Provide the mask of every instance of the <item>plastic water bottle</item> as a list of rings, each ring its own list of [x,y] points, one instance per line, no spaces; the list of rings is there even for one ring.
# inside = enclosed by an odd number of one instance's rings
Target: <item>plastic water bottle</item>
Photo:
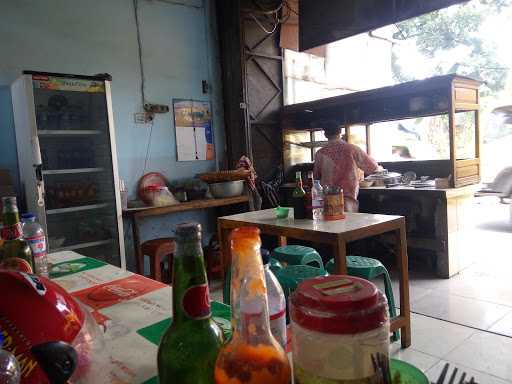
[[[323,186],[320,184],[320,180],[314,180],[312,191],[312,197],[313,219],[315,220],[319,220],[323,217],[324,200]]]
[[[272,334],[284,349],[286,348],[287,339],[286,334],[286,302],[283,290],[277,279],[269,267],[270,255],[269,250],[262,249],[261,253],[264,266],[264,270],[267,289],[268,302],[269,308],[270,326]]]
[[[47,245],[44,231],[42,227],[35,219],[35,215],[30,213],[22,214],[22,226],[23,236],[26,242],[29,244],[32,251],[35,273],[43,276],[48,277]]]

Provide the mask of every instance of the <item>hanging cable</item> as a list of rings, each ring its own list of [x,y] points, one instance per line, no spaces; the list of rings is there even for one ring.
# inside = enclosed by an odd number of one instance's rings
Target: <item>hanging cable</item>
[[[270,35],[274,33],[277,29],[279,25],[285,23],[288,19],[293,11],[287,2],[284,0],[281,1],[278,6],[275,6],[276,1],[265,2],[261,0],[252,0],[253,5],[258,9],[246,10],[247,14],[253,19],[263,32]],[[268,19],[270,16],[272,19],[272,27],[269,29],[263,25],[263,22],[255,15],[262,15]],[[274,7],[270,9],[270,3]],[[284,9],[288,10],[285,14]]]
[[[148,142],[146,147],[146,151],[144,165],[142,176],[146,173],[147,168],[147,164],[149,159],[150,150],[151,146],[152,132],[154,123],[153,119],[150,124],[150,128]]]
[[[190,8],[199,9],[203,8],[204,6],[204,4],[200,5],[195,5],[180,1],[172,0],[157,0],[157,1],[168,4],[173,5],[181,6]]]
[[[276,30],[279,24],[280,23],[276,23],[274,24],[272,29],[271,30],[267,30],[263,25],[256,17],[253,13],[250,13],[250,15],[262,30],[267,34],[273,34]]]
[[[140,27],[138,13],[138,0],[133,0],[134,13],[135,19],[137,39],[138,49],[138,53],[140,72],[141,81],[140,88],[141,95],[142,109],[144,106],[146,101],[145,94],[145,78],[143,62],[142,51],[142,45],[141,40]]]
[[[280,11],[284,4],[284,0],[279,2],[281,3],[276,7],[272,8],[270,8],[270,7],[275,5],[276,1],[275,0],[271,0],[266,2],[261,0],[252,0],[252,2],[259,10],[255,12],[269,14],[274,14]]]
[[[285,0],[284,3],[286,7],[289,11],[290,13],[294,13],[295,15],[299,16],[298,10],[297,12],[292,6],[291,7],[288,0]]]

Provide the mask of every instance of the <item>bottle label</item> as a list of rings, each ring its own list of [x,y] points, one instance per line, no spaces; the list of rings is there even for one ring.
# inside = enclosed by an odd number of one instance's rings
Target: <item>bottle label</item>
[[[47,253],[46,244],[46,240],[44,235],[38,235],[40,236],[28,237],[24,239],[29,243],[34,258],[39,258],[45,256]]]
[[[209,290],[207,284],[203,284],[195,286],[189,287],[185,292],[183,296],[182,303],[182,308],[186,316],[191,319],[196,320],[200,320],[209,318],[211,316],[211,312],[209,296]]]
[[[327,194],[324,198],[324,218],[327,220],[336,220],[344,218],[344,197],[342,192],[338,194]]]
[[[287,340],[286,333],[286,312],[284,308],[283,310],[277,313],[270,315],[270,327],[272,334],[283,348],[285,348]]]
[[[21,223],[19,222],[13,225],[6,225],[1,229],[0,233],[0,237],[5,240],[13,240],[18,239],[22,237],[22,230]]]

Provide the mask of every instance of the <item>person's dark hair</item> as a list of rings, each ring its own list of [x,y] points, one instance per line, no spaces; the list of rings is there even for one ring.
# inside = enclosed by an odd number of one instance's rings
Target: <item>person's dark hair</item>
[[[327,138],[335,136],[340,134],[341,132],[341,127],[338,122],[337,122],[333,120],[328,120],[324,122],[323,122],[322,126],[324,130],[324,134]]]

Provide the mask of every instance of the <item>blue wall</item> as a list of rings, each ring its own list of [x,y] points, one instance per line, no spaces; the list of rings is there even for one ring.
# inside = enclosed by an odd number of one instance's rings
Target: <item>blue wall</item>
[[[9,169],[13,180],[13,184],[17,187],[18,183],[18,175],[16,171],[18,166],[17,159],[15,134],[13,126],[14,126],[11,101],[10,89],[9,87],[0,85],[0,169]]]
[[[131,199],[135,197],[136,184],[143,171],[150,126],[134,124],[133,114],[141,110],[140,77],[133,6],[132,0],[15,0],[0,3],[0,147],[0,167],[6,167],[16,172],[16,158],[10,96],[7,88],[24,69],[81,74],[109,73],[113,76],[112,93],[120,177],[126,181]],[[172,113],[157,115],[154,121],[147,171],[160,171],[169,179],[190,177],[198,173],[214,169],[225,152],[219,65],[213,0],[205,0],[204,7],[201,0],[184,0],[189,6],[178,5],[157,1],[139,0],[139,15],[146,84],[146,99],[150,102],[171,105],[172,98],[188,98],[212,101],[217,161],[176,162],[175,134]],[[205,212],[169,216],[144,223],[142,233],[143,239],[170,235],[175,223],[187,220],[197,220],[203,223],[207,232],[215,231],[214,219]],[[132,265],[131,228],[125,223],[128,265]],[[202,95],[201,82],[208,79],[212,89],[209,95]]]

